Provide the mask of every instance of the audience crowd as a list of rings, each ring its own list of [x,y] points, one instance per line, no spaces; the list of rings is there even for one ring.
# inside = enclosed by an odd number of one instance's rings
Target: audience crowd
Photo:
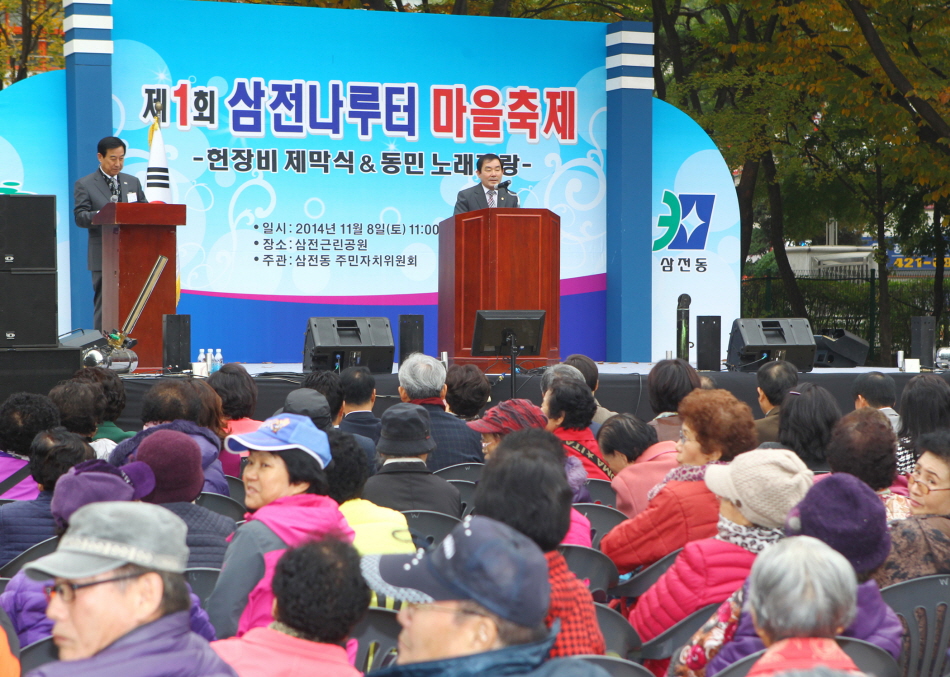
[[[378,398],[375,379],[366,367],[309,373],[272,416],[260,411],[257,384],[240,363],[227,364],[208,378],[161,378],[143,394],[137,430],[119,428],[127,400],[123,380],[106,368],[84,368],[45,394],[15,393],[0,408],[0,675],[17,675],[20,657],[56,654],[28,673],[33,677],[120,675],[132,677],[296,677],[302,674],[357,677],[371,664],[380,677],[508,675],[603,677],[609,672],[595,659],[612,651],[604,614],[615,616],[644,643],[691,617],[697,619],[689,642],[644,665],[657,677],[711,677],[746,659],[755,677],[800,671],[861,672],[835,637],[867,641],[898,661],[908,646],[907,630],[880,590],[920,577],[950,573],[950,385],[937,374],[909,378],[899,397],[893,377],[877,372],[858,374],[850,388],[855,410],[843,415],[837,397],[780,359],[759,367],[754,392],[741,393],[761,414],[678,358],[657,362],[644,382],[653,419],[608,410],[596,399],[602,377],[590,357],[575,354],[542,372],[539,397],[491,402],[492,384],[477,366],[451,366],[416,352],[399,365],[397,403]],[[582,560],[617,569],[620,587],[600,590]],[[654,565],[651,585],[628,597],[623,582]],[[369,642],[373,632],[387,633],[393,647]]]

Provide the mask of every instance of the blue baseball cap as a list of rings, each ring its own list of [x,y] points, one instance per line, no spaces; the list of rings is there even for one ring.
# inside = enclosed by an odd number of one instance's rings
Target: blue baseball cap
[[[309,454],[324,468],[330,463],[331,455],[327,434],[316,427],[309,417],[286,413],[266,419],[255,432],[230,435],[225,439],[224,446],[227,451],[237,454],[252,450],[272,452],[299,449]]]

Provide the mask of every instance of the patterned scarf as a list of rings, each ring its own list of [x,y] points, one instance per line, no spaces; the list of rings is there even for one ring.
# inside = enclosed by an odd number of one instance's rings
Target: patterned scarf
[[[669,482],[678,481],[703,481],[707,467],[712,464],[721,465],[726,465],[726,462],[717,460],[703,466],[683,465],[678,466],[669,471],[662,481],[655,486],[648,492],[647,497],[648,502],[652,500]]]
[[[446,409],[446,405],[443,399],[438,397],[431,397],[429,398],[415,399],[410,401],[411,404],[422,405],[427,405],[436,406],[440,407],[443,411]]]
[[[738,524],[720,515],[717,526],[718,532],[716,539],[738,546],[754,554],[759,554],[763,549],[784,537],[784,531],[780,529],[768,528],[755,525],[747,526]]]

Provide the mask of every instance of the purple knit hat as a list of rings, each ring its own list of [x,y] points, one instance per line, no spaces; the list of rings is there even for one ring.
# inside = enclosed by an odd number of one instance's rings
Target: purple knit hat
[[[84,461],[69,469],[56,483],[51,506],[51,512],[57,525],[63,528],[67,526],[70,516],[78,509],[90,503],[109,501],[127,501],[138,500],[152,492],[155,486],[155,477],[150,467],[144,463],[132,462],[118,468],[103,460]]]
[[[205,479],[202,464],[201,452],[197,443],[187,434],[171,430],[161,430],[150,435],[141,442],[135,454],[136,460],[148,464],[155,476],[155,488],[144,500],[149,503],[158,504],[194,501],[202,491]]]
[[[891,550],[891,541],[887,525],[886,511],[881,498],[866,484],[848,473],[833,473],[815,484],[800,503],[789,513],[786,524],[786,534],[790,536],[803,535],[815,537],[830,546],[848,559],[858,574],[870,572],[884,562]]]

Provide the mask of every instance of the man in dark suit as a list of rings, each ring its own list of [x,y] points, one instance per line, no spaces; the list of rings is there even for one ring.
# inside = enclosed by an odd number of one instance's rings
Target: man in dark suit
[[[76,181],[74,188],[74,215],[77,226],[89,230],[87,265],[92,274],[95,307],[94,316],[94,327],[102,330],[102,244],[101,227],[92,225],[91,221],[97,212],[110,202],[145,202],[146,198],[139,181],[136,177],[122,172],[126,148],[125,142],[116,137],[104,137],[98,144],[97,153],[99,168],[92,173]]]
[[[316,371],[306,376],[301,384],[303,388],[308,388],[316,391],[324,396],[330,408],[332,425],[339,429],[343,415],[344,391],[340,377],[337,373],[330,371]],[[376,444],[372,439],[357,433],[350,433],[367,456],[369,460],[371,474],[375,472],[377,465]]]
[[[456,215],[467,212],[492,207],[515,208],[519,206],[517,195],[511,192],[505,187],[497,187],[503,176],[503,172],[501,160],[497,154],[486,154],[479,158],[476,165],[476,174],[481,182],[477,185],[463,190],[458,193],[454,214]]]
[[[775,360],[762,365],[757,371],[757,392],[759,405],[765,417],[754,421],[759,443],[779,442],[779,426],[780,406],[788,394],[798,383],[798,377],[797,368],[790,362],[783,360]]]
[[[343,417],[339,425],[339,429],[345,432],[362,435],[371,439],[378,444],[380,435],[381,421],[374,415],[372,411],[376,398],[375,379],[367,367],[350,367],[343,371],[340,376],[343,388]]]
[[[400,384],[398,389],[402,402],[421,405],[428,413],[431,420],[432,434],[436,448],[428,455],[427,466],[434,472],[442,468],[461,463],[484,463],[480,434],[469,428],[465,422],[447,411],[444,399],[446,392],[445,380],[446,372],[444,365],[440,361],[421,353],[413,353],[400,366],[398,375]]]
[[[426,464],[426,457],[435,450],[436,445],[431,432],[429,414],[422,406],[406,403],[399,403],[386,410],[382,416],[381,438],[377,448],[382,464],[377,474],[367,480],[362,497],[377,505],[399,511],[414,510],[429,510],[461,518],[462,506],[459,490],[446,480],[433,474]]]

